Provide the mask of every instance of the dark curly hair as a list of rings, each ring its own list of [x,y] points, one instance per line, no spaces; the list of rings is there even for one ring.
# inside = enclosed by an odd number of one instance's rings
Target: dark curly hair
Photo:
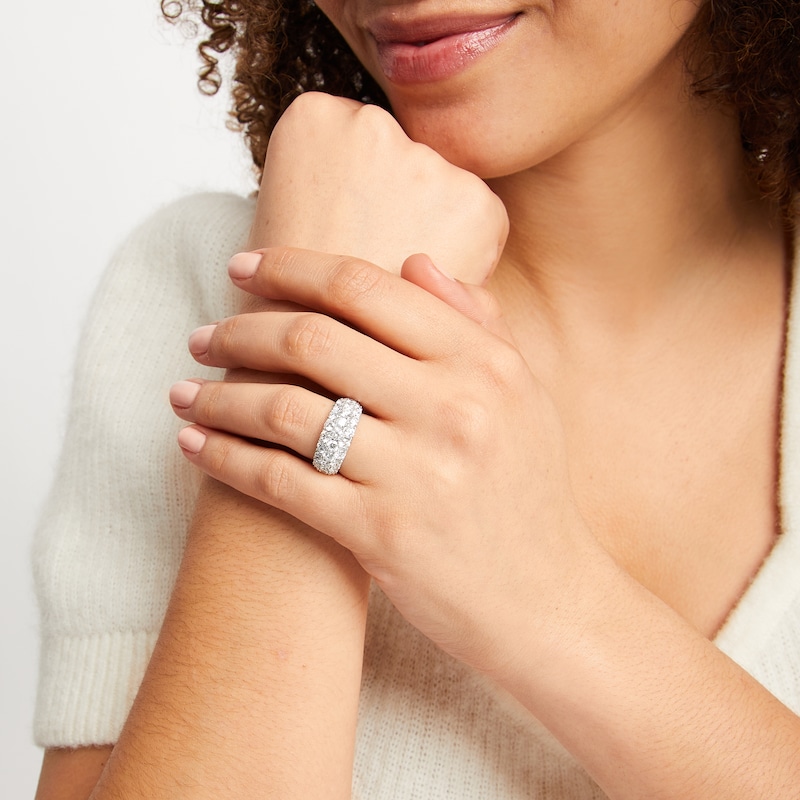
[[[202,61],[198,82],[203,93],[216,94],[222,83],[219,56],[230,51],[234,55],[232,116],[236,128],[244,132],[257,170],[263,165],[269,136],[282,111],[303,91],[320,90],[389,108],[384,93],[360,64],[341,36],[312,0],[161,0],[162,13],[173,22],[187,13],[198,15],[208,32],[197,47]],[[800,183],[800,2],[796,0],[706,0],[684,42],[695,94],[735,110],[739,118],[743,147],[750,167],[763,194],[778,203],[788,215]]]

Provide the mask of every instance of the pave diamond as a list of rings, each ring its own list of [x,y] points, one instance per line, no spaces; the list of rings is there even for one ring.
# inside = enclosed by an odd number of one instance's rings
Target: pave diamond
[[[332,475],[338,472],[343,462],[355,433],[356,428],[362,412],[362,407],[358,402],[349,398],[340,398],[334,405],[327,418],[317,443],[312,463],[317,470],[325,474]]]

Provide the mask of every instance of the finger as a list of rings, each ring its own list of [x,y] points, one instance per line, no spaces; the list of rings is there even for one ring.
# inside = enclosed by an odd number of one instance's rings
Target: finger
[[[240,436],[286,447],[308,460],[312,460],[324,424],[333,406],[332,400],[294,385],[254,384],[192,380],[177,382],[170,390],[170,401],[177,416],[186,421]],[[381,443],[381,423],[363,413],[340,472],[350,479],[359,482],[374,478],[379,467],[374,458],[375,454],[384,452],[386,448]]]
[[[481,287],[463,283],[447,275],[437,268],[429,256],[422,254],[415,254],[406,259],[401,268],[401,276],[446,303],[451,307],[507,341],[512,341],[511,334],[502,316],[501,309],[494,295]]]
[[[285,451],[259,446],[223,432],[196,426],[190,426],[179,431],[178,442],[184,455],[199,468],[212,477],[266,504],[282,510],[314,528],[334,537],[340,544],[349,549],[363,536],[362,512],[359,486],[342,475],[323,475],[308,463]]]
[[[398,352],[419,359],[444,358],[465,348],[475,332],[465,322],[464,316],[442,305],[438,300],[412,283],[360,259],[288,248],[274,248],[235,256],[228,265],[229,273],[237,285],[249,292],[264,297],[295,302],[341,319]]]
[[[205,365],[232,368],[242,368],[299,375],[319,385],[336,397],[345,396],[356,399],[378,417],[391,418],[399,400],[406,400],[421,390],[415,375],[413,361],[327,315],[310,312],[290,313],[270,312],[239,315],[196,330],[190,335],[189,348],[196,360]]]

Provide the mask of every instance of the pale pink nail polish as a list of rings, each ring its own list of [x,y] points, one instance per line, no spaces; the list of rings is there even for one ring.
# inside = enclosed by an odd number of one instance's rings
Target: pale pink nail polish
[[[206,441],[207,437],[204,433],[195,427],[191,426],[182,429],[178,435],[178,441],[181,448],[192,453],[197,454],[201,451]]]
[[[171,404],[180,408],[189,408],[194,402],[201,387],[197,382],[189,381],[181,381],[176,383],[170,388],[169,397]]]
[[[188,342],[188,346],[191,353],[196,356],[204,355],[208,350],[216,325],[216,324],[199,327],[190,334]]]
[[[254,276],[262,259],[261,253],[243,252],[237,254],[232,257],[228,264],[228,268],[229,276],[234,279],[241,280],[248,279]]]

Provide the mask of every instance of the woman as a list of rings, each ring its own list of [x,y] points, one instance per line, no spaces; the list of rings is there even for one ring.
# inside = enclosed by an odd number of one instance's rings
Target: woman
[[[241,316],[213,266],[243,243],[253,208],[230,198],[187,202],[133,237],[102,291],[138,309],[122,326],[103,303],[87,339],[87,370],[108,363],[96,409],[77,405],[66,453],[93,452],[92,469],[111,486],[69,506],[65,484],[82,462],[69,454],[49,512],[66,531],[54,547],[56,521],[42,525],[39,571],[47,633],[38,737],[47,746],[40,797],[92,797],[349,796],[364,797],[800,797],[800,719],[797,479],[797,362],[788,310],[793,255],[791,201],[798,178],[798,12],[793,5],[664,1],[456,4],[329,0],[285,12],[261,5],[209,5],[207,58],[237,42],[237,110],[260,164],[273,117],[298,89],[324,88],[367,100],[385,98],[406,134],[384,112],[313,94],[292,105],[273,133],[247,250],[229,261],[230,279],[250,296]],[[190,477],[170,460],[148,461],[164,439],[142,397],[183,363],[162,350],[180,310],[199,320],[188,346],[199,365],[231,369],[225,382],[209,371],[172,387],[172,408],[190,424],[178,436],[185,459],[218,480],[201,486],[169,607],[155,642],[181,543],[174,534],[196,498]],[[329,471],[314,456],[324,421],[338,397],[356,398],[365,410]],[[320,14],[328,16],[374,81],[356,69]],[[130,714],[126,712],[154,643],[155,649]],[[365,629],[369,576],[377,583]],[[62,578],[79,561],[85,573]]]

